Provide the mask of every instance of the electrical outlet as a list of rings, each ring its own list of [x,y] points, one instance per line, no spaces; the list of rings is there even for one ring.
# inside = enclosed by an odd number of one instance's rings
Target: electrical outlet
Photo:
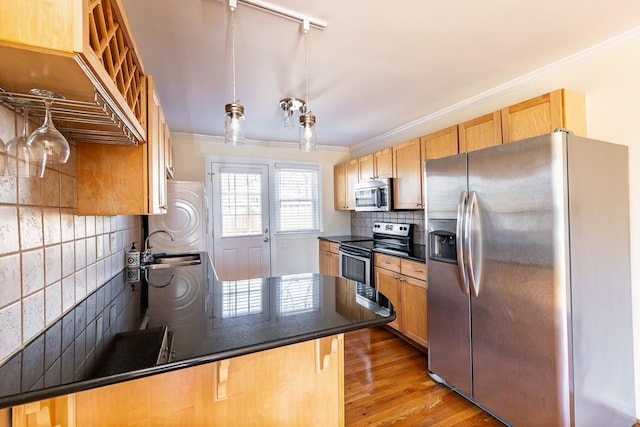
[[[288,250],[288,242],[281,242],[280,244],[280,248],[283,250]]]

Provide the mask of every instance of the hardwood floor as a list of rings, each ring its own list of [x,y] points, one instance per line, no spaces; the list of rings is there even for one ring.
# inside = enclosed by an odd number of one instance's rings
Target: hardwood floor
[[[501,422],[446,387],[434,382],[427,374],[427,356],[389,331],[383,328],[371,328],[345,333],[345,417],[347,426],[439,426],[448,427],[505,426]]]

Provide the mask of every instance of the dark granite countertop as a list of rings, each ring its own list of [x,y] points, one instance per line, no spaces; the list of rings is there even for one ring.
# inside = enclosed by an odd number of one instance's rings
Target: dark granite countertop
[[[409,252],[397,251],[392,251],[387,249],[381,248],[373,248],[372,251],[382,253],[412,260],[423,263],[426,263],[426,249],[425,245],[419,244],[412,244]]]
[[[102,286],[0,367],[0,408],[211,362],[376,325],[381,325],[393,320],[396,316],[392,307],[384,308],[370,300],[387,300],[370,287],[366,293],[369,301],[362,302],[363,295],[345,279],[311,273],[269,278],[224,282],[217,279],[207,254],[202,252],[202,263],[198,265],[142,271],[137,282],[137,273],[130,277],[125,270]],[[155,334],[165,326],[174,339],[170,362],[156,365],[153,357],[128,342],[140,329],[141,324]],[[345,295],[361,306],[357,316],[343,309]],[[142,333],[140,338],[157,344],[159,338]],[[114,345],[118,341],[128,345]]]
[[[426,249],[425,245],[419,244],[412,244],[409,252],[395,251],[384,248],[376,248],[372,241],[369,245],[365,244],[362,246],[370,248],[373,252],[377,252],[396,256],[424,263],[426,263]],[[368,237],[352,235],[339,235],[337,236],[320,236],[318,240],[324,240],[337,243],[346,242],[368,242],[373,240],[373,237]]]
[[[363,241],[372,240],[372,237],[361,236],[353,235],[339,235],[335,236],[319,236],[318,239],[337,243],[351,241]]]

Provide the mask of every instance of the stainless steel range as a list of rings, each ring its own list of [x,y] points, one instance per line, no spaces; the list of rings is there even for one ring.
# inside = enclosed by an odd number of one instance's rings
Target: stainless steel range
[[[413,245],[413,224],[379,222],[375,222],[372,229],[373,235],[372,240],[347,242],[341,242],[339,248],[339,276],[348,279],[374,287],[373,262],[373,248],[378,251],[396,255],[404,255],[411,253]]]

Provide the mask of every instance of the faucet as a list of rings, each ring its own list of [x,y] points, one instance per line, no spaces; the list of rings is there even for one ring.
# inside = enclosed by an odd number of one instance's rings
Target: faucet
[[[153,258],[151,254],[150,250],[152,247],[149,243],[151,237],[156,234],[161,233],[167,234],[170,237],[171,241],[174,241],[174,237],[173,234],[165,230],[156,230],[148,235],[145,240],[144,245],[144,250],[142,254],[142,261],[145,262],[150,262]]]

